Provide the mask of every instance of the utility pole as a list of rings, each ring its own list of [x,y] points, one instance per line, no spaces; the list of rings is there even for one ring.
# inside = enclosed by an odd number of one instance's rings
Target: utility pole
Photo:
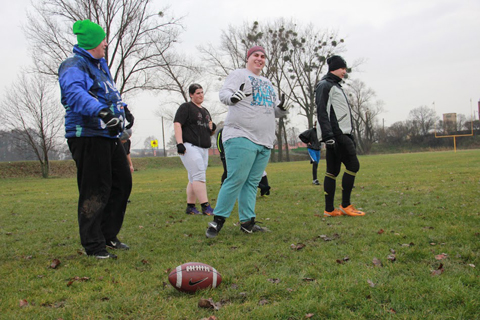
[[[168,156],[166,155],[165,140],[164,125],[164,120],[163,116],[161,117],[162,121],[162,131],[163,147],[164,157]]]

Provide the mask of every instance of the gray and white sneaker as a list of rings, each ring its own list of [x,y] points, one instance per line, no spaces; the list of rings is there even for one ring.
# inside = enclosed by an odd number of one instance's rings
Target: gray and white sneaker
[[[217,236],[223,226],[224,222],[225,222],[225,218],[217,216],[214,216],[214,220],[213,221],[208,223],[208,227],[206,231],[206,237],[209,238],[213,238]]]
[[[97,259],[102,259],[100,260],[107,259],[117,259],[117,256],[114,254],[107,252],[109,251],[103,250],[99,252],[92,255],[90,256],[94,256]]]
[[[117,239],[112,240],[106,241],[106,246],[109,248],[114,249],[125,250],[129,250],[129,246],[126,244],[121,242]]]
[[[250,234],[256,232],[270,232],[270,230],[269,229],[265,227],[261,227],[256,224],[255,218],[251,218],[251,220],[243,223],[240,226],[240,230],[245,233]]]

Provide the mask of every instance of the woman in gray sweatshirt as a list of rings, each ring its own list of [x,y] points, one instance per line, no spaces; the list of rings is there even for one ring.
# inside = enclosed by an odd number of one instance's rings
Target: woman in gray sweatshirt
[[[285,116],[289,112],[283,107],[284,101],[284,94],[281,100],[271,82],[266,78],[260,75],[266,60],[266,54],[264,48],[259,46],[254,46],[248,50],[246,68],[235,70],[229,74],[219,94],[221,102],[228,106],[228,112],[224,125],[222,141],[224,146],[228,175],[219,192],[214,213],[214,220],[208,224],[206,236],[212,238],[217,236],[225,221],[230,216],[237,198],[241,230],[247,233],[267,230],[255,224],[255,210],[257,187],[268,162],[275,137],[275,118]]]

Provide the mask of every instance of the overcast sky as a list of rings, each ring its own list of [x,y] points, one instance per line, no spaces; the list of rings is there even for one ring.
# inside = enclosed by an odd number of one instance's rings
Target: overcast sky
[[[472,106],[478,119],[477,103],[480,99],[480,0],[348,0],[337,1],[311,0],[280,1],[267,0],[261,1],[177,0],[157,1],[158,10],[167,5],[175,17],[185,16],[184,23],[186,30],[180,37],[187,54],[196,55],[196,46],[206,43],[218,44],[221,30],[226,30],[229,25],[239,26],[246,22],[261,21],[272,21],[278,18],[294,19],[298,23],[304,25],[312,23],[319,29],[335,29],[345,41],[347,51],[342,54],[348,63],[363,58],[366,62],[351,76],[361,80],[376,92],[377,98],[385,102],[385,112],[379,116],[386,126],[407,118],[410,110],[424,105],[433,106],[434,101],[437,114],[456,112],[470,116]],[[21,66],[30,64],[26,42],[20,26],[26,21],[26,11],[31,2],[27,0],[16,0],[3,7],[0,13],[0,39],[3,48],[0,53],[2,68],[0,75],[0,94],[2,95],[19,73]],[[152,114],[160,103],[154,98],[139,97],[134,101],[128,101],[137,120],[134,130],[134,146],[140,147],[147,136],[153,135],[161,139],[161,122]],[[297,124],[300,130],[306,129],[306,122],[298,119]],[[215,96],[209,96],[206,101],[219,99]]]

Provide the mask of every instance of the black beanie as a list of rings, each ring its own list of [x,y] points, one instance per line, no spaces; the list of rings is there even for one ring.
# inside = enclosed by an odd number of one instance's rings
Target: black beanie
[[[345,61],[341,56],[335,55],[333,56],[332,56],[327,59],[328,68],[328,72],[334,71],[341,68],[347,68],[347,65]]]

